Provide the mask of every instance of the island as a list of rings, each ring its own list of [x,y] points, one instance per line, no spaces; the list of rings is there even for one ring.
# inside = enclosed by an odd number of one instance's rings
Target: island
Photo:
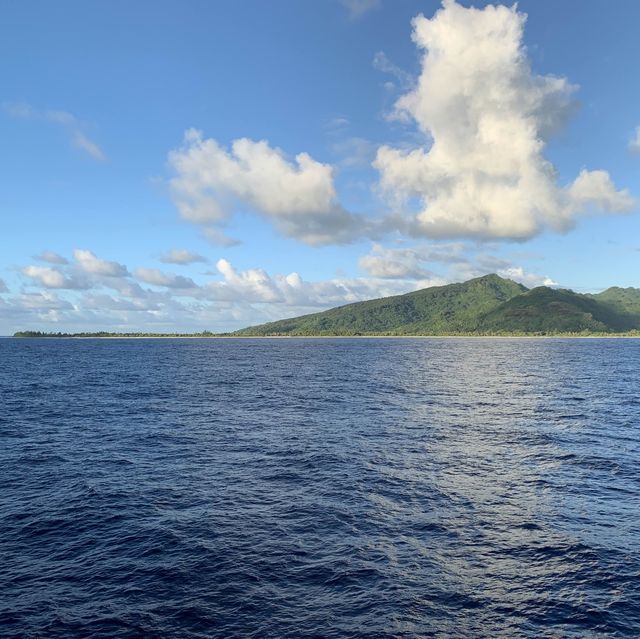
[[[190,337],[195,338],[234,337],[268,337],[451,336],[640,336],[640,289],[612,287],[598,294],[581,294],[570,290],[543,286],[530,289],[521,284],[494,274],[490,274],[460,283],[431,287],[400,295],[353,303],[315,313],[248,327],[229,333],[215,333],[208,331],[188,334],[174,333],[120,333],[108,332],[86,333],[54,333],[34,331],[18,331],[13,337],[30,338],[63,337],[80,338]]]

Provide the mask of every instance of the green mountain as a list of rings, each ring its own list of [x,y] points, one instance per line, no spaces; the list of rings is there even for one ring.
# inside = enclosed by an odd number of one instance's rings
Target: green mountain
[[[637,321],[640,320],[640,289],[632,288],[611,287],[604,291],[590,296],[599,302],[608,306],[612,309],[620,313],[629,315]]]
[[[321,312],[246,328],[232,334],[237,336],[382,335],[520,334],[614,333],[640,330],[640,290],[613,288],[595,295],[585,295],[566,290],[539,287],[530,290],[522,285],[493,274],[460,283],[429,288],[401,295],[350,304]]]
[[[581,295],[569,290],[552,289],[547,287],[540,287],[531,290],[511,300],[483,316],[479,326],[483,332],[562,333],[597,332],[625,332],[640,327],[640,317],[634,322],[632,318],[608,305],[601,303],[592,296]]]

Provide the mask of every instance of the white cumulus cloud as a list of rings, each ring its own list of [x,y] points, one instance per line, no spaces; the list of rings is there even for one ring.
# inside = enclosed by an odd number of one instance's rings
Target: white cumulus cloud
[[[73,254],[79,268],[86,273],[111,277],[123,277],[128,275],[127,268],[123,265],[113,261],[103,260],[99,258],[89,250],[79,249],[75,249]]]
[[[313,245],[345,242],[351,240],[360,230],[356,217],[344,210],[337,201],[331,165],[320,163],[306,153],[299,153],[291,162],[280,149],[271,147],[266,141],[255,141],[245,138],[235,140],[228,151],[213,139],[204,139],[199,131],[192,129],[186,132],[183,147],[169,154],[169,163],[175,174],[171,181],[171,188],[174,200],[182,217],[189,222],[200,224],[219,234],[220,227],[236,212],[249,210],[261,214],[271,221],[282,234]]]
[[[405,280],[392,280],[384,278],[338,278],[320,281],[306,281],[296,272],[271,275],[262,269],[254,268],[243,271],[237,269],[225,259],[220,259],[216,265],[224,281],[213,281],[202,287],[201,296],[211,300],[253,304],[258,305],[274,319],[358,301],[402,293],[425,286],[442,283],[440,279],[415,281]]]
[[[600,210],[610,212],[617,212],[630,210],[634,204],[633,198],[626,191],[617,191],[607,171],[601,170],[588,171],[583,169],[568,189],[572,210],[580,211],[592,205]]]
[[[382,145],[373,164],[380,171],[380,186],[397,204],[415,198],[421,208],[408,227],[413,234],[437,237],[528,239],[547,227],[561,232],[571,228],[581,214],[598,210],[619,213],[628,211],[635,205],[627,191],[617,191],[606,171],[582,171],[575,181],[564,188],[558,185],[556,170],[543,154],[547,138],[561,127],[573,110],[575,88],[566,78],[536,75],[531,69],[523,43],[523,32],[526,16],[513,7],[489,5],[482,9],[462,7],[453,0],[444,0],[442,8],[430,19],[420,15],[413,20],[413,40],[423,52],[421,74],[415,87],[396,102],[396,114],[414,121],[425,138],[424,145],[408,150]]]
[[[502,277],[516,281],[530,288],[533,288],[539,286],[557,286],[558,283],[550,277],[525,271],[523,267],[512,266],[498,270],[498,274]]]
[[[224,284],[216,282],[210,284],[211,289],[220,293],[231,294],[231,298],[240,299],[252,302],[277,302],[282,300],[282,293],[277,285],[264,270],[255,268],[244,271],[237,271],[227,259],[220,259],[216,264],[216,268],[222,275],[224,279]]]
[[[46,288],[53,289],[77,289],[86,288],[86,285],[81,281],[67,275],[56,268],[32,265],[22,268],[22,273],[33,280]]]

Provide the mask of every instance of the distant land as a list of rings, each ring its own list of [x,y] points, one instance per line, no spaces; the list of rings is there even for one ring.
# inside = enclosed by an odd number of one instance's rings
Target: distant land
[[[45,333],[34,331],[18,331],[13,337],[256,337],[291,336],[309,337],[322,336],[539,336],[625,335],[640,336],[640,289],[612,287],[598,294],[579,294],[570,290],[541,287],[530,289],[514,281],[491,274],[464,282],[428,288],[405,294],[349,304],[325,311],[248,327],[231,333],[213,333],[208,331],[190,334],[170,333]]]

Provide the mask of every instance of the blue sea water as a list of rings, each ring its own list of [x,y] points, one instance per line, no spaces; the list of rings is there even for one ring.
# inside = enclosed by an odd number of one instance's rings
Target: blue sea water
[[[189,638],[640,637],[640,340],[486,339],[362,339],[162,340],[0,340],[0,637],[167,637]]]

